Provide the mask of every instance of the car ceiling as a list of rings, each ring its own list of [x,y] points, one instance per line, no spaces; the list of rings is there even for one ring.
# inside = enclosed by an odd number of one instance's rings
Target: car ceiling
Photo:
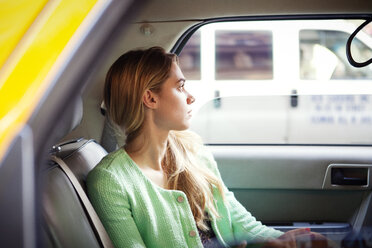
[[[198,20],[218,17],[239,16],[270,15],[315,14],[320,14],[371,13],[372,7],[372,1],[366,0],[356,0],[352,1],[348,0],[314,0],[310,1],[306,0],[243,0],[190,0],[186,1],[180,0],[169,1],[165,0],[152,0],[147,3],[135,19],[137,21],[146,21],[151,22],[183,20]]]

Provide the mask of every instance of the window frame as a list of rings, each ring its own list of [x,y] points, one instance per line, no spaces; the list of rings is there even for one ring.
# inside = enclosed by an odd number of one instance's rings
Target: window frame
[[[325,14],[323,15],[309,15],[269,16],[260,16],[238,17],[232,17],[216,18],[212,19],[204,20],[197,24],[191,27],[185,32],[179,38],[171,50],[174,53],[179,54],[182,49],[193,34],[197,30],[201,27],[208,24],[215,23],[223,22],[246,21],[269,21],[292,20],[321,20],[325,19],[332,20],[341,19],[360,20],[367,19],[372,17],[372,15],[365,14],[333,15],[329,15]],[[237,146],[247,145],[249,146],[254,145],[263,146],[267,145],[276,146],[274,145],[283,146],[297,146],[295,145],[306,146],[308,145],[313,146],[315,145],[324,146],[371,146],[371,144],[338,144],[330,143],[332,144],[322,143],[319,144],[315,143],[308,144],[304,143],[297,144],[295,143],[289,144],[277,143],[247,143],[240,143],[236,144],[232,143],[227,144],[223,143],[216,143],[210,144],[206,143],[209,145],[229,145],[239,145]],[[309,81],[307,80],[300,80],[300,75],[299,72],[297,76],[300,81]],[[306,28],[298,30],[304,30]],[[300,69],[298,67],[298,72]]]

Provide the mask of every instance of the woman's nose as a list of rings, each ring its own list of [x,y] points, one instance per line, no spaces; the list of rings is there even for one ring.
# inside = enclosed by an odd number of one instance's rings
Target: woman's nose
[[[196,101],[195,100],[195,99],[191,94],[187,93],[188,94],[187,99],[187,104],[191,104]]]

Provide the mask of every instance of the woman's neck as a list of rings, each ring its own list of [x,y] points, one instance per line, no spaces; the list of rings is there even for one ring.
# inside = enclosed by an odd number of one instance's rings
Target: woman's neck
[[[169,132],[155,132],[146,128],[141,132],[142,133],[129,143],[125,145],[125,149],[130,157],[131,157],[138,166],[144,169],[162,170],[161,164],[165,154],[167,145],[167,141]]]

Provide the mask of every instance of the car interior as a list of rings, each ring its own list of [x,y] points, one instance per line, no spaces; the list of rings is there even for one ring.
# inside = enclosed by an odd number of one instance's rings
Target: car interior
[[[214,156],[225,184],[256,219],[267,225],[283,231],[304,227],[323,234],[338,247],[372,247],[372,66],[366,65],[360,69],[354,68],[347,63],[346,43],[352,32],[365,21],[372,19],[372,1],[320,1],[199,0],[181,1],[148,0],[144,1],[111,1],[92,23],[90,30],[81,40],[74,52],[64,65],[24,130],[13,145],[15,149],[27,149],[20,159],[20,166],[14,168],[12,174],[0,174],[0,194],[19,195],[14,205],[11,201],[4,203],[0,210],[13,209],[8,213],[1,211],[14,226],[22,226],[23,238],[12,238],[11,229],[5,230],[3,241],[14,248],[31,241],[39,247],[113,247],[105,231],[89,205],[85,183],[86,176],[104,156],[122,146],[123,142],[107,119],[103,102],[103,87],[106,73],[113,62],[123,53],[133,49],[159,46],[179,55],[181,68],[187,79],[186,87],[197,98],[191,130],[200,135]],[[363,46],[363,50],[350,50],[359,63],[372,58],[372,28],[371,24],[362,30],[368,35],[355,37]],[[338,32],[343,33],[342,39],[331,44],[324,40]],[[22,187],[11,179],[21,174]],[[322,21],[332,23],[332,28],[322,27]],[[26,166],[28,160],[35,161],[34,167]],[[2,192],[5,186],[12,189],[8,193]],[[22,217],[16,216],[17,210],[25,213]],[[341,46],[345,49],[339,54],[335,51]],[[281,29],[279,25],[287,22],[287,26]],[[345,29],[348,24],[353,25],[349,31]],[[336,21],[342,21],[343,25],[337,26]],[[294,47],[296,51],[292,54],[289,50]],[[331,72],[324,72],[329,66]]]

